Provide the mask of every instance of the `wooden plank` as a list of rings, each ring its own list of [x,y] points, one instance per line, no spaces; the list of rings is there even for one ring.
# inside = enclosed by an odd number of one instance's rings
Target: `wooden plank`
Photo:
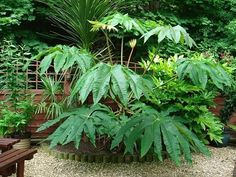
[[[7,149],[9,149],[13,146],[12,145],[20,141],[19,139],[4,138],[0,138],[0,149],[4,150],[3,151]]]
[[[0,169],[4,169],[22,161],[32,158],[33,154],[34,154],[38,151],[35,149],[29,149],[31,150],[27,150],[8,159],[7,160],[0,163]]]
[[[11,150],[11,153],[6,154],[4,153],[0,155],[4,155],[0,157],[0,163],[5,161],[9,159],[18,155],[27,151],[27,149],[14,150],[14,148],[12,152]]]

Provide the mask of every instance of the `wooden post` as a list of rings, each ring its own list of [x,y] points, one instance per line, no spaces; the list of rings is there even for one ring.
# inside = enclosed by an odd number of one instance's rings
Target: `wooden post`
[[[17,164],[17,177],[24,177],[24,160],[18,163]]]

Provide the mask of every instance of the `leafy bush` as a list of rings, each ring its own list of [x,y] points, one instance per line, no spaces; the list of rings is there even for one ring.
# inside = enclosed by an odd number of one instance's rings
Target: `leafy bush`
[[[3,28],[10,27],[14,25],[20,25],[22,22],[27,21],[31,21],[35,19],[35,17],[33,14],[34,9],[32,0],[2,0],[0,6],[0,12],[1,10],[0,17],[0,31],[4,30],[3,29]]]
[[[33,95],[27,93],[26,76],[24,72],[24,67],[25,63],[29,60],[27,51],[21,46],[15,45],[10,41],[3,41],[0,50],[0,58],[1,62],[0,65],[0,71],[1,73],[0,77],[1,81],[0,83],[0,87],[5,97],[5,101],[1,101],[0,110],[1,119],[0,120],[0,129],[2,134],[4,135],[21,134],[25,133],[25,129],[28,124],[32,118],[33,114],[34,114]]]

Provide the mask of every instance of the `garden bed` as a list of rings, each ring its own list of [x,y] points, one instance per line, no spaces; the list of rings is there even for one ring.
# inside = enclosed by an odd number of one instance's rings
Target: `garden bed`
[[[107,163],[86,163],[55,158],[54,156],[49,156],[47,152],[41,148],[39,150],[34,159],[26,162],[26,177],[31,177],[29,176],[38,177],[52,177],[56,176],[65,177],[76,177],[80,176],[87,177],[97,177],[99,176],[104,177],[121,176],[138,177],[145,176],[149,177],[160,176],[170,177],[174,176],[189,177],[187,176],[196,177],[213,177],[232,176],[235,162],[236,154],[236,147],[216,148],[210,147],[213,156],[209,158],[199,154],[193,154],[193,166],[185,163],[178,167],[176,166],[168,160],[165,160],[164,163],[155,162],[137,163],[126,164],[122,163],[115,164]]]

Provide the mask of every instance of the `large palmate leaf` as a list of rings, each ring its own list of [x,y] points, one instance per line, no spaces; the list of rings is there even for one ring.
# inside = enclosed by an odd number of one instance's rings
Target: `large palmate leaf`
[[[54,133],[49,136],[47,140],[51,141],[50,147],[53,147],[59,144],[64,145],[74,141],[76,148],[79,148],[80,143],[82,134],[85,133],[85,134],[95,146],[96,140],[96,134],[112,136],[114,135],[119,127],[119,124],[114,114],[110,110],[109,108],[103,105],[96,105],[89,107],[83,106],[79,108],[73,110],[69,112],[65,112],[58,117],[52,120],[50,120],[43,124],[37,131],[42,131],[60,122],[61,123]]]
[[[119,28],[123,29],[125,32],[129,32],[132,30],[133,30],[140,34],[144,34],[144,29],[141,24],[137,19],[132,18],[127,14],[116,13],[105,17],[100,20],[102,21],[90,21],[90,22],[92,25],[93,26],[92,31],[104,30],[105,29],[110,31],[111,30],[118,31]]]
[[[210,80],[217,88],[218,88],[222,90],[224,89],[224,86],[231,86],[232,82],[231,76],[227,73],[225,69],[218,63],[214,62],[211,58],[205,58],[202,54],[200,55],[195,55],[194,57],[190,58],[184,58],[177,61],[177,66],[176,70],[177,74],[180,79],[184,79],[187,75],[195,85],[199,86],[204,89],[205,89]]]
[[[143,92],[142,90],[143,84],[146,80],[131,70],[127,68],[120,65],[111,65],[103,63],[99,63],[82,75],[75,84],[71,91],[71,101],[78,93],[80,100],[84,103],[90,93],[94,94],[93,95],[93,101],[95,105],[102,99],[100,98],[106,97],[108,93],[112,93],[112,95],[116,96],[120,100],[122,104],[127,105],[129,100],[129,94],[131,91],[136,99],[140,99]]]
[[[196,45],[194,41],[189,35],[184,28],[178,25],[173,27],[171,26],[158,26],[150,31],[146,33],[142,36],[144,38],[144,42],[146,42],[151,36],[156,35],[158,36],[158,43],[162,42],[164,39],[168,39],[176,43],[180,43],[178,42],[184,43],[191,48],[194,45]]]
[[[211,155],[208,150],[195,134],[190,131],[187,127],[176,118],[170,116],[171,109],[163,112],[159,112],[153,108],[142,104],[138,110],[136,105],[135,108],[136,112],[130,119],[118,132],[113,140],[111,148],[118,146],[123,140],[126,147],[126,152],[133,153],[134,148],[137,143],[141,142],[141,156],[145,156],[152,148],[161,162],[162,158],[163,144],[166,148],[166,150],[170,157],[176,164],[180,164],[180,157],[182,152],[188,162],[191,162],[191,150],[197,150],[207,155]]]
[[[42,59],[40,66],[40,73],[42,74],[46,72],[49,68],[51,66],[53,66],[56,73],[58,73],[61,71],[65,71],[72,67],[73,66],[77,66],[83,71],[81,72],[85,72],[89,69],[90,69],[94,62],[95,57],[90,53],[85,50],[80,49],[75,47],[71,47],[63,45],[57,45],[57,46],[49,48],[49,49],[42,52],[38,54],[35,58],[38,60]]]

